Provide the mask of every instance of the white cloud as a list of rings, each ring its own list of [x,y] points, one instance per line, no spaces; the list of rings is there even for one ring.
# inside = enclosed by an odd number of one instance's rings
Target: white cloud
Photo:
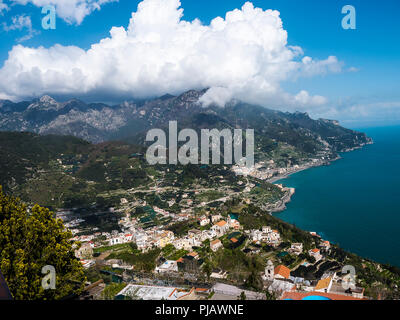
[[[337,103],[334,107],[324,109],[320,112],[323,117],[339,119],[344,119],[348,121],[358,122],[367,120],[376,121],[389,121],[396,120],[400,119],[400,101],[361,101],[355,102],[349,101],[346,101]]]
[[[5,24],[7,23],[3,23],[3,29],[6,31],[17,30],[21,30],[25,28],[30,29],[32,29],[32,25],[31,18],[28,16],[23,15],[20,15],[12,17],[12,24],[10,25]]]
[[[52,5],[56,7],[57,16],[69,23],[72,24],[74,23],[78,25],[81,24],[85,17],[91,13],[96,10],[100,10],[102,5],[111,2],[115,2],[119,0],[9,0],[15,3],[23,5],[30,3],[38,7],[43,7],[47,5]]]
[[[332,56],[324,60],[317,60],[303,56],[302,48],[289,46],[287,42],[287,33],[284,29],[278,11],[256,8],[249,2],[245,3],[242,8],[227,12],[224,18],[218,17],[212,20],[210,25],[202,25],[198,19],[191,22],[182,20],[183,13],[179,0],[144,0],[132,15],[128,28],[113,27],[110,32],[110,37],[92,45],[87,51],[75,46],[66,46],[56,45],[50,48],[28,48],[21,45],[15,46],[9,53],[9,57],[0,71],[0,93],[7,96],[18,98],[48,94],[92,95],[98,92],[115,97],[143,97],[182,92],[190,89],[211,88],[201,102],[223,104],[228,98],[237,98],[245,101],[288,110],[316,106],[326,103],[326,99],[320,96],[311,96],[306,90],[293,95],[284,91],[280,85],[283,81],[304,76],[307,77],[342,71],[342,63]]]
[[[212,104],[215,104],[220,107],[224,107],[232,98],[232,93],[229,89],[222,87],[212,87],[203,95],[201,96],[199,100],[200,104],[206,107]]]
[[[20,15],[12,17],[12,24],[8,25],[4,22],[3,25],[3,29],[8,32],[11,31],[17,30],[21,31],[25,29],[27,29],[28,33],[24,36],[18,39],[17,38],[17,42],[22,42],[31,39],[34,35],[38,33],[37,31],[33,29],[32,25],[31,18],[30,16],[23,15]]]
[[[5,11],[9,10],[9,6],[8,8],[7,4],[4,3],[3,0],[0,0],[0,15],[3,15],[3,11]]]
[[[310,107],[323,105],[327,103],[327,99],[324,97],[316,95],[314,96],[310,96],[308,92],[304,90],[301,90],[294,98],[296,103],[301,106],[305,107],[310,106]]]

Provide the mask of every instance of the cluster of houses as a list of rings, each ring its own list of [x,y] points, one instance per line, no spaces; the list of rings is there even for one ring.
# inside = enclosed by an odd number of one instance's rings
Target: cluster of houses
[[[262,161],[257,163],[253,166],[249,167],[242,165],[235,165],[231,168],[236,175],[250,176],[258,179],[263,180],[269,179],[277,175],[282,175],[295,172],[300,169],[300,165],[295,165],[291,167],[283,168],[278,168],[273,159],[266,162]]]
[[[227,220],[223,220],[221,215],[212,215],[207,218],[203,216],[199,218],[199,222],[206,220],[207,224],[202,225],[213,224],[210,228],[206,230],[190,229],[185,237],[177,238],[169,238],[169,241],[165,242],[164,245],[171,244],[177,249],[183,249],[188,251],[192,251],[193,247],[197,247],[202,246],[205,240],[210,240],[210,247],[212,251],[216,251],[223,246],[221,241],[218,238],[226,234],[231,228],[236,230],[240,228],[240,224],[237,219],[231,216],[228,216]],[[157,273],[178,271],[178,263],[183,261],[180,259],[176,261],[168,260],[157,266],[155,272]],[[198,254],[195,252],[191,252],[186,256],[190,256],[194,259],[198,259]]]
[[[262,276],[264,283],[264,289],[275,295],[276,299],[283,300],[360,300],[367,299],[364,295],[364,289],[349,284],[349,275],[335,272],[325,272],[319,280],[306,280],[302,278],[292,276],[289,268],[283,265],[274,266],[271,260],[269,260]],[[248,299],[254,300],[265,299],[265,294],[244,290],[235,286],[217,282],[212,288],[198,288],[184,289],[144,285],[130,284],[117,295],[117,297],[128,296],[135,299],[154,300],[164,299],[167,300],[194,300],[203,299],[213,292],[216,299],[237,299],[243,291]],[[155,269],[155,273],[174,272],[178,272],[178,261],[165,261]],[[219,270],[215,270],[211,276],[216,279],[226,279],[226,273]]]
[[[323,253],[329,252],[331,245],[329,241],[322,240],[319,245],[319,248],[313,248],[309,250],[308,251],[309,256],[314,257],[316,263],[322,259],[323,259]],[[301,243],[291,243],[291,247],[288,250],[289,253],[296,255],[300,255],[303,251],[303,244]]]
[[[246,232],[249,236],[252,241],[257,244],[265,243],[272,246],[277,247],[280,243],[280,234],[277,230],[273,230],[268,226],[264,226],[263,225],[262,230],[257,229],[247,230]]]
[[[138,250],[145,251],[150,248],[154,247],[158,247],[163,248],[168,244],[173,242],[175,238],[173,232],[168,230],[163,230],[159,228],[155,227],[150,229],[144,230],[139,228],[132,230],[132,233],[120,233],[108,239],[109,245],[113,245],[132,242],[136,243]]]
[[[228,216],[227,220],[223,220],[221,215],[212,215],[208,217],[204,216],[199,218],[200,226],[206,226],[212,224],[210,228],[205,230],[193,229],[189,230],[186,236],[180,238],[176,238],[170,242],[174,247],[178,249],[182,249],[190,251],[196,246],[201,246],[205,240],[210,240],[210,245],[212,250],[215,251],[223,244],[216,238],[219,238],[226,234],[230,229],[238,230],[240,228],[240,224],[238,220],[230,216]],[[218,242],[220,244],[218,247]]]
[[[343,274],[335,272],[325,272],[319,280],[306,280],[302,278],[292,276],[289,268],[283,265],[279,265],[275,267],[271,260],[269,260],[262,276],[265,288],[271,293],[274,293],[278,299],[291,300],[302,300],[307,297],[320,297],[320,299],[339,300],[360,299],[364,299],[364,289],[351,284],[349,280],[349,274]]]
[[[182,249],[187,250],[193,259],[198,259],[198,254],[193,252],[193,247],[201,247],[205,240],[209,240],[211,250],[215,252],[224,246],[219,239],[232,230],[237,231],[242,229],[238,219],[232,214],[225,218],[219,214],[209,215],[204,215],[198,218],[200,229],[190,229],[184,237],[176,237],[172,231],[165,230],[163,226],[154,226],[150,228],[143,229],[136,219],[127,214],[120,222],[127,231],[123,232],[112,231],[111,233],[105,232],[99,232],[88,235],[76,236],[74,240],[82,242],[81,247],[76,250],[75,254],[86,268],[90,267],[93,263],[93,248],[101,244],[95,240],[101,238],[104,244],[104,239],[109,246],[126,243],[135,242],[139,250],[144,251],[154,247],[163,248],[171,244],[178,250]],[[291,270],[283,265],[274,266],[269,260],[262,276],[266,290],[275,293],[278,297],[293,296],[293,293],[301,293],[318,292],[326,294],[341,294],[349,297],[362,298],[364,292],[359,288],[354,288],[350,290],[341,291],[340,283],[344,280],[343,276],[335,273],[331,274],[326,274],[319,280],[315,282],[291,276]],[[267,244],[277,248],[281,242],[280,233],[269,226],[264,226],[260,229],[245,230],[244,232],[253,244]],[[319,247],[308,250],[308,254],[317,262],[323,259],[323,253],[330,251],[330,243],[321,239]],[[178,265],[180,261],[166,260],[156,267],[155,273],[169,273],[178,272]],[[174,215],[163,209],[154,207],[155,212],[165,217],[171,217],[175,220],[181,221],[189,218],[190,214]],[[287,251],[292,254],[299,255],[304,252],[303,243],[292,243]],[[221,273],[215,273],[214,278],[225,278],[226,274]],[[79,221],[73,221],[71,226],[78,225]],[[313,236],[319,236],[312,232]]]
[[[241,227],[239,221],[233,214],[225,218],[218,214],[208,216],[204,215],[198,218],[201,228],[189,230],[184,237],[176,237],[172,231],[164,230],[162,226],[156,226],[145,230],[139,227],[131,227],[129,231],[120,233],[114,231],[110,233],[98,232],[91,235],[77,236],[73,239],[82,242],[81,247],[75,251],[76,257],[80,259],[84,267],[88,268],[94,264],[93,258],[93,249],[96,245],[95,239],[101,236],[111,245],[135,242],[139,250],[145,251],[150,248],[155,247],[163,248],[171,243],[177,249],[183,249],[189,251],[186,257],[194,258],[194,261],[199,259],[198,254],[192,248],[202,246],[205,240],[210,240],[210,249],[215,252],[223,247],[220,238],[232,230],[238,231]],[[327,272],[319,280],[309,280],[291,275],[291,270],[283,265],[275,266],[270,259],[262,275],[265,289],[274,294],[279,299],[301,300],[311,296],[320,296],[327,299],[364,299],[364,289],[353,286],[345,286],[348,282],[347,275],[335,272]],[[276,247],[282,242],[279,232],[268,226],[264,226],[260,229],[253,229],[244,231],[252,243],[259,244],[266,244]],[[317,262],[324,258],[324,254],[332,248],[330,242],[321,239],[318,248],[312,248],[306,252]],[[182,258],[177,260],[165,260],[155,268],[154,273],[171,273],[178,272],[179,263],[183,263]],[[299,255],[305,251],[302,243],[292,243],[287,253]],[[225,279],[227,275],[223,270],[213,270],[212,277],[216,279]],[[163,209],[155,208],[156,212],[163,215],[170,214]],[[319,236],[315,233],[311,232],[315,236]]]
[[[291,275],[291,270],[287,267],[283,265],[274,266],[273,262],[269,260],[262,275],[264,286],[270,293],[274,293],[278,299],[289,300],[306,300],[310,299],[333,300],[353,300],[364,299],[364,289],[355,286],[353,282],[350,274],[343,274],[340,272],[329,271],[324,273],[320,279],[314,280],[309,280]],[[324,254],[331,250],[331,245],[329,241],[320,239],[318,247],[308,250],[308,254],[317,262],[324,258]],[[292,243],[287,252],[296,255],[302,254],[304,249],[302,243]],[[312,235],[320,238],[315,232],[311,232]]]
[[[229,216],[225,221],[221,215],[213,215],[209,216],[203,216],[198,219],[201,226],[213,225],[205,230],[193,229],[188,231],[187,235],[179,238],[174,236],[173,231],[165,230],[163,226],[155,226],[145,230],[138,225],[135,220],[125,216],[120,222],[124,224],[125,232],[119,232],[115,230],[111,232],[98,232],[91,235],[74,236],[73,240],[90,244],[92,248],[103,246],[105,241],[107,245],[112,246],[126,243],[135,242],[139,250],[144,251],[154,247],[164,248],[166,245],[171,244],[176,248],[190,251],[195,246],[201,246],[203,241],[208,240],[212,241],[226,234],[230,229],[239,230],[241,225],[236,218]],[[154,210],[158,213],[165,215],[170,215],[166,210],[155,207]],[[211,249],[215,250],[218,246],[213,245]],[[101,241],[95,241],[101,238]]]

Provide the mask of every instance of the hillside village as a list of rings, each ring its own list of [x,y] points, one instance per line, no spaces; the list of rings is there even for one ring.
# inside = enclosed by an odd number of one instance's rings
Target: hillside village
[[[32,161],[32,168],[26,176],[16,176],[22,183],[11,190],[30,203],[39,203],[55,211],[57,216],[72,233],[74,240],[82,245],[75,253],[87,272],[87,299],[169,299],[169,295],[175,299],[304,299],[307,295],[330,294],[348,299],[396,298],[400,281],[400,273],[396,268],[371,261],[345,251],[338,246],[320,238],[317,233],[304,231],[282,221],[274,213],[282,211],[296,190],[274,182],[283,176],[311,166],[325,164],[332,158],[313,158],[290,155],[290,148],[282,145],[270,155],[273,159],[258,159],[253,169],[225,165],[149,166],[140,150],[124,143],[108,143],[93,145],[71,137],[64,138],[16,134],[6,134],[6,147],[13,150],[18,147],[20,139],[31,139],[28,145],[35,154],[42,149],[41,144],[54,148],[51,154],[44,154],[43,159]],[[354,266],[356,273],[355,279],[347,274],[345,266]],[[26,164],[17,158],[11,162],[25,168]],[[282,155],[292,158],[282,163]],[[17,149],[13,154],[26,151]]]
[[[271,225],[263,225],[258,228],[248,228],[240,223],[240,214],[212,209],[205,214],[197,215],[190,213],[175,214],[154,206],[152,210],[163,218],[171,218],[169,225],[143,228],[143,221],[130,214],[128,209],[118,223],[123,231],[99,232],[89,235],[75,236],[74,240],[82,242],[82,246],[76,251],[76,255],[88,270],[99,266],[117,276],[126,286],[114,295],[118,298],[141,299],[238,299],[243,294],[249,299],[303,299],[310,295],[322,295],[335,299],[368,299],[364,294],[364,288],[356,286],[349,274],[342,274],[342,266],[332,258],[333,245],[328,241],[322,239],[314,232],[309,232],[306,237],[306,243],[290,241]],[[240,251],[247,257],[256,256],[260,264],[253,280],[256,284],[248,284],[254,271],[225,269],[217,262],[219,256],[224,255],[224,251],[236,251]],[[142,255],[153,253],[154,264],[151,269],[139,270],[136,265],[124,257],[127,252]],[[182,223],[191,226],[184,232],[175,233],[167,228],[176,223]],[[118,210],[125,211],[129,206],[127,199],[121,199],[121,206]],[[191,285],[179,284],[183,277],[190,280]],[[235,206],[229,208],[246,207],[246,203],[240,202]]]

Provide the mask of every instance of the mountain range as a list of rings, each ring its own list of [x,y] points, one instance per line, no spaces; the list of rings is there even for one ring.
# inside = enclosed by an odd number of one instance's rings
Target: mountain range
[[[195,129],[208,128],[240,128],[244,129],[250,128],[255,130],[257,150],[266,153],[270,153],[282,146],[287,150],[291,150],[305,157],[323,155],[329,159],[337,156],[337,152],[345,151],[372,142],[365,134],[341,127],[337,121],[322,119],[315,120],[310,118],[308,114],[299,112],[291,113],[271,110],[260,106],[252,105],[238,101],[232,101],[223,108],[214,105],[204,108],[199,102],[200,98],[207,90],[191,90],[177,96],[167,95],[158,98],[141,101],[128,101],[112,106],[101,103],[86,103],[77,99],[72,99],[65,102],[59,102],[51,97],[46,95],[32,101],[26,101],[15,103],[8,100],[0,100],[0,131],[18,131],[31,132],[43,135],[53,134],[60,135],[69,135],[81,138],[92,143],[97,143],[113,140],[121,140],[135,144],[143,144],[146,132],[152,128],[168,128],[168,121],[177,120],[179,128],[191,128]]]

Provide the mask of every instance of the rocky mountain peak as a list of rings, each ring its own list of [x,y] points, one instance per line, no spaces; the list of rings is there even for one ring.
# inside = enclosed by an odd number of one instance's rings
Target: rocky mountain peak
[[[43,96],[38,100],[42,103],[45,104],[57,104],[57,101],[48,95],[45,95]]]
[[[58,103],[56,100],[46,94],[38,99],[33,101],[28,107],[27,109],[30,110],[34,109],[44,111],[54,110],[58,110],[62,108],[62,104]]]

